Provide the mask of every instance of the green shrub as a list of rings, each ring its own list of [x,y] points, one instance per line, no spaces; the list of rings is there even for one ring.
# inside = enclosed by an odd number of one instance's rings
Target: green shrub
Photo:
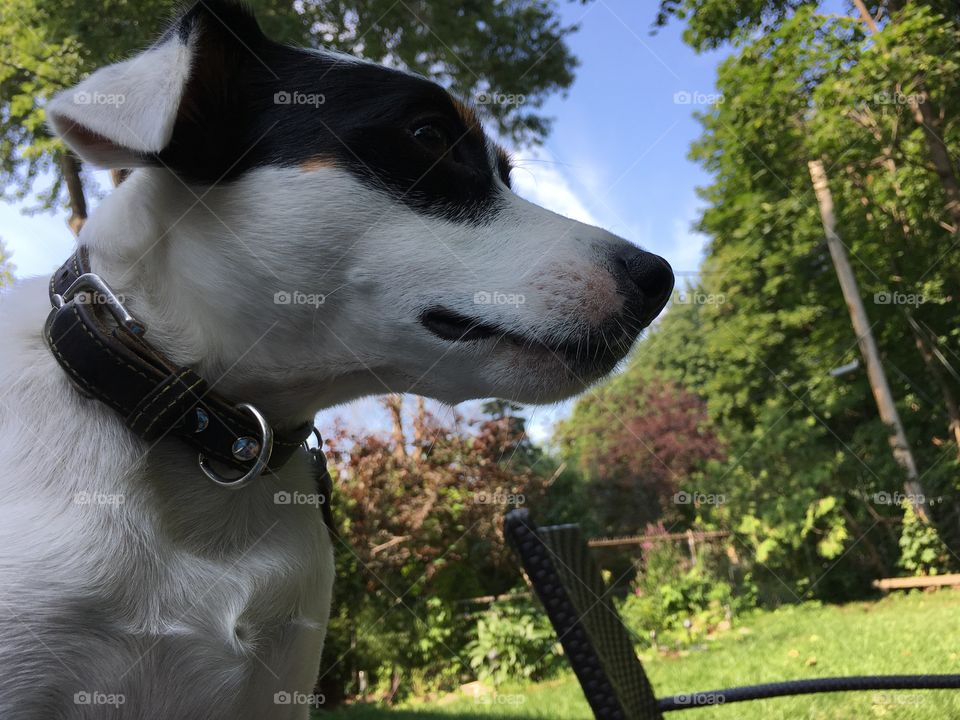
[[[531,602],[502,602],[493,605],[478,617],[476,627],[476,638],[467,645],[467,652],[470,664],[481,681],[499,685],[512,681],[541,680],[554,674],[562,665],[561,650],[555,633],[545,612]]]
[[[913,575],[936,575],[950,571],[950,552],[942,541],[935,526],[921,521],[914,511],[911,503],[905,501],[901,536],[899,542],[901,553],[898,565]]]
[[[681,645],[697,640],[727,623],[736,615],[755,604],[752,592],[747,587],[737,594],[730,582],[720,577],[707,554],[702,554],[694,565],[674,545],[666,542],[651,546],[645,553],[644,566],[631,593],[619,604],[619,613],[639,646],[646,647],[654,644]]]

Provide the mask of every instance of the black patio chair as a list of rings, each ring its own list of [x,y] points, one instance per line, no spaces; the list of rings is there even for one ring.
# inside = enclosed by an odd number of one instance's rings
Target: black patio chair
[[[504,520],[505,535],[519,557],[533,587],[548,615],[597,720],[663,720],[662,713],[690,708],[785,696],[840,691],[950,689],[960,689],[960,675],[900,675],[821,678],[773,683],[714,690],[657,698],[634,648],[630,634],[621,621],[602,579],[576,524],[537,528],[526,509],[509,511]]]

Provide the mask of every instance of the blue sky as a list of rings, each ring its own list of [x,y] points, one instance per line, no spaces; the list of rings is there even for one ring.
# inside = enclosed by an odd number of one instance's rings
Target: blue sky
[[[716,53],[698,55],[682,42],[679,22],[650,35],[657,3],[631,0],[595,0],[585,6],[573,1],[558,4],[564,20],[581,24],[580,32],[570,37],[569,44],[580,61],[576,80],[566,98],[553,97],[543,111],[556,119],[552,134],[542,148],[518,153],[521,167],[513,172],[518,192],[556,211],[601,226],[669,259],[680,277],[697,272],[704,239],[690,230],[700,205],[694,189],[710,179],[686,157],[691,143],[700,133],[693,114],[713,94],[716,68],[721,56]],[[65,224],[65,213],[24,216],[20,207],[0,203],[0,235],[12,253],[19,277],[51,273],[70,252],[74,241]],[[336,414],[352,423],[381,424],[369,401],[324,413],[323,424]],[[569,403],[532,411],[531,434],[538,439],[546,437],[553,422],[568,411]]]

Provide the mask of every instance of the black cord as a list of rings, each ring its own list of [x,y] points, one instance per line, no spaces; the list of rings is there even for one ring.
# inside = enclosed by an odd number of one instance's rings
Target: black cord
[[[745,701],[796,695],[848,691],[948,689],[960,689],[960,675],[906,675],[860,676],[808,679],[755,685],[685,694],[659,698],[657,702],[660,711],[671,711]]]

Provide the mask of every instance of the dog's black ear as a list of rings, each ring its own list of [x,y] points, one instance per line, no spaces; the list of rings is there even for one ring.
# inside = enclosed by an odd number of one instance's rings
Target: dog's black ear
[[[258,54],[268,43],[252,14],[245,6],[225,0],[202,0],[181,15],[156,43],[131,59],[97,70],[78,85],[55,96],[46,107],[47,123],[81,158],[95,165],[108,168],[126,168],[157,164],[172,145],[185,142],[187,147],[201,143],[191,137],[181,142],[179,135],[198,125],[209,127],[209,132],[217,132],[229,104],[236,102],[236,86],[245,66],[260,62]]]

